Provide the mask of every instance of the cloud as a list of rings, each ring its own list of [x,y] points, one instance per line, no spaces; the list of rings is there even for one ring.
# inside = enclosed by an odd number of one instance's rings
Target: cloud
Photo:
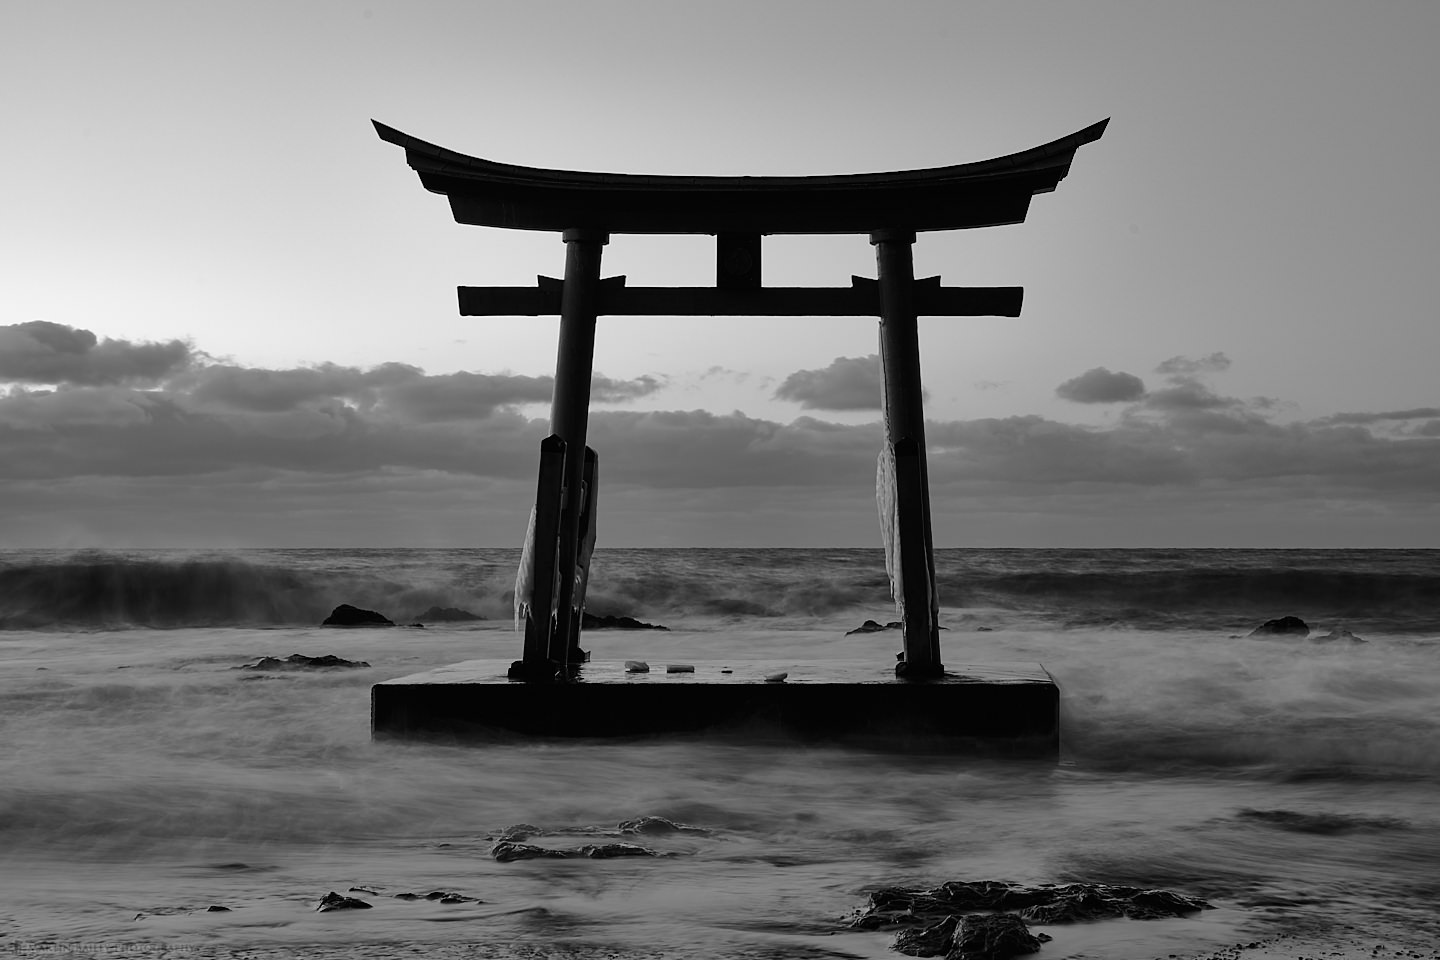
[[[1196,359],[1179,356],[1172,357],[1157,365],[1155,372],[1162,375],[1172,377],[1193,377],[1202,373],[1223,372],[1231,366],[1231,360],[1222,352],[1215,352],[1207,356]]]
[[[1082,403],[1107,403],[1136,401],[1145,395],[1144,382],[1137,376],[1123,372],[1112,372],[1103,367],[1097,367],[1059,385],[1055,392],[1060,398]]]
[[[0,327],[0,380],[39,384],[103,385],[108,384],[152,384],[187,367],[195,358],[189,345],[181,341],[133,343],[127,340],[99,339],[91,331],[45,321],[29,322]]]
[[[428,376],[418,367],[390,362],[366,370],[326,363],[314,367],[268,370],[215,364],[202,367],[171,383],[171,387],[185,392],[202,405],[245,411],[274,413],[337,401],[360,409],[386,411],[400,418],[424,421],[461,420],[488,416],[498,408],[551,401],[553,377],[463,372]],[[597,374],[592,377],[591,400],[596,403],[623,403],[655,392],[663,386],[662,380],[648,375],[624,382]]]
[[[507,543],[518,539],[533,496],[537,451],[548,421],[524,415],[523,405],[549,400],[550,379],[502,373],[428,374],[401,363],[362,369],[329,364],[280,371],[196,362],[152,389],[117,383],[63,385],[56,389],[16,388],[0,394],[0,482],[17,496],[0,505],[0,535],[43,536],[38,516],[50,517],[57,531],[86,517],[87,530],[131,530],[162,543],[164,530],[183,531],[179,504],[193,528],[302,539],[312,523],[316,542],[352,542],[355,518],[385,515],[376,531],[430,531],[422,541]],[[966,542],[964,530],[1069,530],[1088,523],[1096,540],[1121,539],[1139,529],[1168,530],[1186,516],[1199,537],[1230,517],[1290,516],[1297,537],[1324,534],[1335,517],[1394,516],[1393,530],[1440,530],[1440,407],[1282,422],[1273,405],[1223,396],[1185,372],[1179,374],[1104,426],[1083,426],[1036,415],[928,422],[929,472],[939,542]],[[647,531],[638,542],[703,541],[706,528],[717,542],[872,542],[875,458],[883,438],[878,424],[840,424],[804,415],[786,424],[735,412],[594,409],[587,439],[600,455],[605,531]],[[620,401],[658,389],[658,377],[620,381],[596,378],[596,398]],[[476,542],[456,503],[503,532]],[[805,509],[824,504],[822,525],[806,534]],[[659,505],[692,518],[667,527]],[[286,523],[257,519],[294,509]],[[1413,424],[1400,434],[1389,424]]]
[[[1372,413],[1338,413],[1322,418],[1315,422],[1325,424],[1364,425],[1421,419],[1440,418],[1440,408],[1431,407]]]
[[[838,357],[826,368],[815,370],[803,370],[790,374],[775,391],[775,398],[797,402],[805,409],[844,410],[879,410],[882,404],[883,382],[879,356],[874,354],[864,357],[852,358]]]

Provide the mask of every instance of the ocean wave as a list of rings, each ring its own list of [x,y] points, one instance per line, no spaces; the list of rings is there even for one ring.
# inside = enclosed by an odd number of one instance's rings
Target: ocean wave
[[[331,570],[262,563],[236,558],[151,559],[113,555],[95,555],[0,566],[0,629],[90,628],[317,625],[340,603],[350,603],[386,612],[399,622],[431,606],[482,606],[478,592],[395,579],[374,572]]]
[[[1008,614],[1067,628],[1207,629],[1237,631],[1274,617],[1293,615],[1326,629],[1340,622],[1359,632],[1440,632],[1440,551],[1309,551],[1298,557],[1283,551],[1190,551],[938,550],[935,573],[943,620],[956,627],[977,616],[1003,622]],[[235,553],[0,553],[0,629],[315,625],[341,602],[375,610],[400,623],[433,606],[458,607],[492,619],[509,618],[518,550],[282,550]],[[880,550],[753,550],[601,549],[595,556],[586,602],[590,613],[656,620],[696,617],[726,620],[757,618],[820,619],[841,616],[887,619],[892,602]]]

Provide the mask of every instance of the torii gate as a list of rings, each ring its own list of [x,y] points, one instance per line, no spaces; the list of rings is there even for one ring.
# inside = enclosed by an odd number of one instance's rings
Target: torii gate
[[[1052,191],[1067,174],[1077,148],[1101,138],[1109,119],[1050,143],[993,160],[900,172],[808,177],[687,177],[563,171],[504,164],[456,153],[372,121],[381,139],[404,148],[425,189],[447,196],[457,223],[561,233],[567,249],[563,281],[540,276],[536,287],[458,287],[461,315],[560,315],[560,325],[550,435],[542,444],[533,539],[533,591],[526,618],[523,658],[510,668],[511,679],[548,680],[566,677],[589,656],[578,645],[596,511],[598,462],[586,439],[596,320],[599,315],[731,316],[878,316],[884,383],[886,448],[894,463],[895,495],[893,531],[899,557],[886,556],[902,611],[904,654],[895,672],[911,680],[941,676],[917,316],[1019,316],[1023,291],[1020,287],[943,288],[938,277],[915,279],[911,249],[917,233],[1023,223],[1034,194]],[[766,287],[762,284],[761,237],[767,234],[867,234],[876,249],[878,280],[852,277],[849,288]],[[623,276],[600,279],[601,253],[611,234],[709,234],[717,237],[716,286],[694,288],[628,287]]]

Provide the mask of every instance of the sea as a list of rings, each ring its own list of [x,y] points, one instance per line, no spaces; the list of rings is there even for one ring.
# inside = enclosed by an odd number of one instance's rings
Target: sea
[[[261,549],[228,551],[0,551],[0,952],[21,956],[272,957],[893,958],[895,930],[851,926],[875,889],[983,879],[1035,884],[1083,881],[1165,889],[1205,899],[1212,908],[1180,918],[1045,925],[1040,958],[1433,956],[1440,929],[1440,550],[937,549],[942,655],[948,667],[1017,660],[1043,664],[1062,689],[1062,748],[1059,760],[983,759],[945,751],[700,733],[618,740],[373,741],[368,724],[371,684],[467,659],[519,657],[512,602],[519,549]],[[900,645],[896,631],[848,634],[865,620],[895,620],[881,549],[597,549],[587,608],[667,626],[667,631],[590,631],[582,641],[595,658],[653,662],[867,660],[888,674]],[[497,861],[495,839],[525,823],[542,844],[638,842],[660,856]],[[242,670],[262,657],[298,654],[364,661],[364,667],[284,671]],[[344,630],[319,625],[342,602],[383,613],[401,626]],[[619,823],[656,816],[696,829],[650,836],[622,834]],[[1251,636],[1259,623],[1288,615],[1305,620],[1310,635]],[[406,626],[432,607],[460,608],[485,619]],[[370,908],[317,910],[332,891]]]

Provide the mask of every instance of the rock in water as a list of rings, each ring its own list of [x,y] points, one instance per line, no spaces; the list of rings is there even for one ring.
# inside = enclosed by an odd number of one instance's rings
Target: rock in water
[[[293,654],[283,660],[268,656],[259,658],[255,663],[239,665],[238,669],[270,671],[337,668],[370,668],[370,663],[363,661],[351,661],[331,655],[313,657],[297,654]]]
[[[576,849],[579,854],[589,858],[646,857],[655,857],[660,855],[656,851],[636,844],[625,842],[609,842],[601,844],[587,844]]]
[[[667,818],[656,816],[643,816],[638,818],[622,821],[616,826],[620,832],[626,834],[651,834],[686,833],[707,834],[711,832],[704,828],[678,823]]]
[[[537,845],[508,840],[501,840],[492,846],[491,855],[497,862],[509,862],[526,859],[558,858],[568,858],[575,855],[572,851],[541,847]]]
[[[961,921],[959,917],[952,915],[932,925],[921,928],[903,930],[897,936],[893,944],[893,949],[902,954],[918,957],[931,957],[944,956],[949,952],[956,929]]]
[[[334,609],[331,614],[321,624],[325,626],[353,627],[358,626],[394,626],[394,622],[374,611],[360,609],[348,604],[342,604]]]
[[[346,897],[332,891],[324,896],[316,908],[317,912],[328,912],[337,910],[358,909],[372,909],[372,904],[356,898]]]
[[[658,852],[629,842],[612,842],[600,844],[589,844],[567,849],[549,848],[531,844],[502,840],[492,847],[491,856],[500,863],[526,859],[565,859],[581,857],[599,859],[626,857],[658,857]]]
[[[1308,625],[1298,617],[1286,616],[1281,618],[1269,620],[1253,630],[1248,636],[1308,636],[1310,631]]]
[[[422,614],[414,616],[410,619],[417,622],[463,622],[484,620],[484,617],[459,608],[433,606]]]
[[[1074,883],[1052,887],[1053,900],[1018,910],[1020,917],[1032,922],[1048,924],[1067,923],[1122,917],[1137,920],[1150,920],[1181,916],[1208,908],[1207,903],[1165,890],[1146,890],[1132,887]]]
[[[473,903],[481,903],[486,902],[477,898],[446,891],[432,891],[426,894],[421,894],[410,892],[394,894],[395,898],[408,901],[424,900],[446,904]]]
[[[1356,643],[1362,643],[1367,642],[1343,627],[1336,627],[1328,634],[1322,637],[1313,638],[1320,642],[1339,641],[1344,641]]]
[[[582,629],[586,630],[601,629],[623,629],[638,630],[643,629],[669,631],[667,627],[643,622],[629,616],[597,616],[584,611],[582,615]]]
[[[858,929],[877,929],[885,926],[935,922],[948,916],[981,911],[1016,911],[1022,919],[1040,923],[1061,923],[1108,918],[1125,918],[1143,920],[1180,916],[1211,908],[1208,902],[1168,891],[1099,883],[1044,884],[1028,887],[1011,882],[989,881],[950,881],[933,888],[885,887],[871,893],[869,907],[850,923]]]
[[[847,636],[855,634],[861,634],[877,632],[893,629],[902,629],[904,624],[900,621],[895,621],[884,624],[881,624],[873,620],[867,619],[857,628],[846,633]]]
[[[1010,957],[1037,952],[1049,936],[1031,934],[1025,922],[1018,917],[1006,914],[972,915],[964,917],[955,933],[947,960],[1005,960]]]

